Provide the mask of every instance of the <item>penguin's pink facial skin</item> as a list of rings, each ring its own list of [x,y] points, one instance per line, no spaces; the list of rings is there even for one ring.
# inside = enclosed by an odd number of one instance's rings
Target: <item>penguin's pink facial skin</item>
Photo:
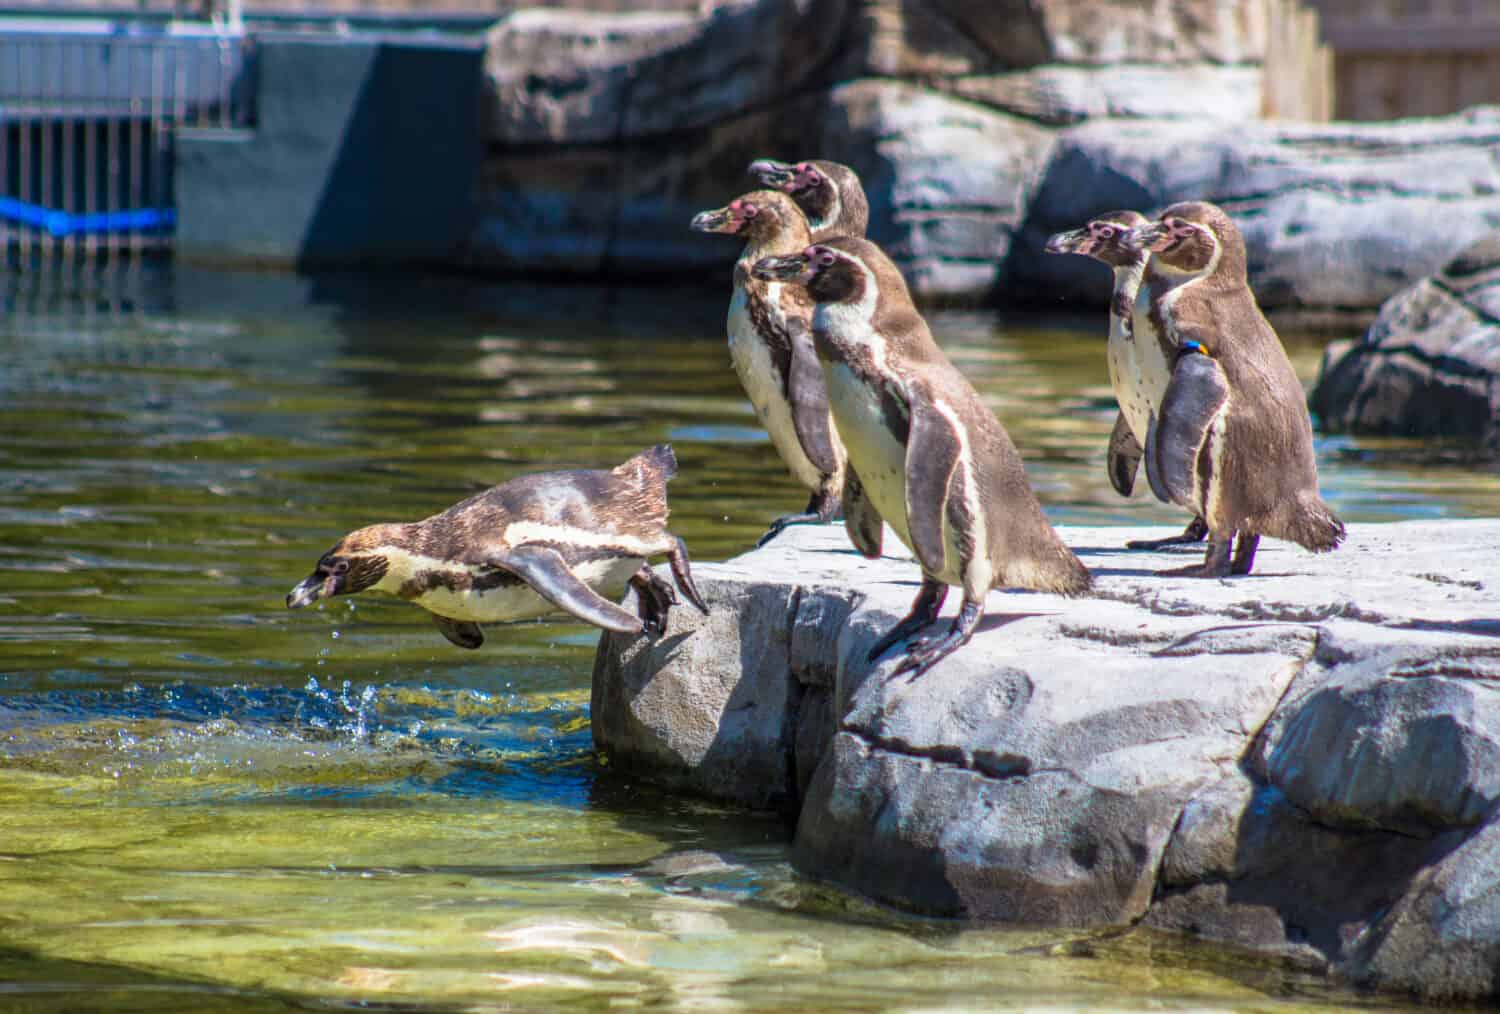
[[[825,177],[811,162],[801,162],[794,164],[784,163],[769,159],[761,159],[751,163],[748,171],[765,185],[788,194],[794,194],[823,184]]]
[[[795,176],[787,188],[788,192],[793,193],[818,186],[823,182],[824,178],[817,168],[810,163],[803,162],[797,164],[794,168]]]
[[[754,203],[741,199],[737,199],[726,206],[722,208],[701,212],[693,218],[690,227],[695,231],[728,234],[736,234],[744,230],[760,213],[760,209]]]

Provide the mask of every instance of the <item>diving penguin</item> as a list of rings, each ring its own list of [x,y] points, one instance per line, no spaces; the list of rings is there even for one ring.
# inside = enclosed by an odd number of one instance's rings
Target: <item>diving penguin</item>
[[[1110,309],[1107,354],[1110,381],[1120,408],[1108,443],[1107,470],[1112,485],[1122,496],[1130,497],[1134,486],[1151,416],[1165,391],[1177,350],[1166,344],[1164,335],[1150,327],[1138,343],[1133,324],[1134,309],[1150,253],[1124,245],[1123,239],[1130,229],[1149,223],[1145,216],[1131,210],[1107,212],[1078,229],[1054,234],[1045,246],[1046,253],[1071,253],[1090,257],[1110,267],[1114,281]],[[1158,549],[1169,545],[1200,543],[1208,532],[1201,517],[1195,517],[1181,534],[1154,540],[1133,540],[1126,543],[1128,549]]]
[[[849,452],[844,491],[845,524],[853,545],[868,558],[880,555],[884,520],[916,557],[923,581],[911,611],[870,651],[870,660],[936,620],[950,584],[963,588],[961,613],[945,633],[916,639],[895,669],[919,675],[971,638],[983,614],[985,597],[993,587],[1012,586],[1076,595],[1091,587],[1088,571],[1046,521],[1009,436],[966,379],[942,353],[913,303],[899,271],[873,242],[841,236],[792,255],[766,258],[753,268],[757,277],[804,284],[816,303],[812,329],[826,377],[834,420]]]
[[[817,243],[837,235],[864,237],[867,230],[869,213],[867,197],[857,174],[844,164],[822,160],[785,163],[763,158],[751,163],[747,171],[765,186],[788,194],[806,214],[813,241]]]
[[[1336,548],[1345,536],[1345,527],[1321,498],[1304,392],[1276,333],[1262,313],[1248,284],[1244,238],[1227,214],[1208,202],[1186,202],[1170,206],[1157,221],[1131,229],[1125,242],[1151,254],[1145,281],[1149,319],[1178,351],[1165,392],[1150,423],[1144,449],[1148,480],[1157,496],[1193,511],[1209,526],[1209,544],[1203,564],[1166,573],[1208,577],[1250,573],[1262,535],[1289,540],[1317,553]]]
[[[287,595],[287,607],[300,608],[334,595],[379,591],[413,602],[431,613],[441,634],[460,648],[476,649],[484,642],[480,624],[528,619],[560,611],[604,629],[627,634],[662,633],[677,595],[646,563],[647,556],[666,554],[677,587],[699,611],[708,612],[693,582],[685,543],[667,530],[666,483],[677,471],[672,448],[660,445],[632,457],[612,470],[576,470],[532,474],[514,478],[417,523],[369,525],[345,536],[319,560],[313,572]],[[612,602],[629,584],[637,590],[639,618]]]
[[[794,477],[812,492],[806,511],[776,519],[758,543],[762,546],[791,523],[826,522],[839,515],[845,452],[831,421],[823,375],[815,353],[810,328],[812,303],[803,289],[753,277],[750,268],[759,258],[802,250],[810,241],[805,215],[789,197],[772,189],[747,193],[724,207],[699,213],[690,223],[693,230],[742,236],[746,243],[735,267],[727,324],[731,362],[750,401],[778,453]]]

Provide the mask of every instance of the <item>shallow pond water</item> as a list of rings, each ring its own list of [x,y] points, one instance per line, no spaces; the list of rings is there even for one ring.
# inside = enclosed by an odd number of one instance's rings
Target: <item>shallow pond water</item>
[[[494,630],[480,652],[453,649],[415,607],[361,598],[288,613],[282,597],[340,533],[370,521],[418,519],[479,488],[534,468],[613,464],[655,441],[672,441],[682,466],[672,487],[673,525],[703,562],[746,550],[770,519],[804,502],[751,416],[726,362],[720,295],[697,289],[622,290],[413,278],[236,274],[177,269],[80,286],[8,289],[0,345],[0,1009],[257,1010],[337,1006],[446,1009],[951,1010],[1035,1008],[1332,1009],[1358,1002],[1308,976],[1220,949],[1144,932],[1072,932],[955,925],[900,916],[795,877],[786,862],[786,831],[777,820],[670,797],[612,775],[591,753],[587,696],[595,633],[575,624],[541,623]],[[1098,314],[1019,319],[978,312],[939,312],[933,328],[1009,427],[1054,522],[1181,524],[1174,512],[1111,492],[1102,463],[1111,410]],[[1394,442],[1323,439],[1319,446],[1326,496],[1349,522],[1494,513],[1500,476],[1462,453]],[[1296,365],[1310,380],[1320,345],[1293,340]]]

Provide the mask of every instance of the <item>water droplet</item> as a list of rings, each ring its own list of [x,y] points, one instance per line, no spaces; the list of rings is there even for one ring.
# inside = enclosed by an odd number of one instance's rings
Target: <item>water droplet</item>
[[[331,636],[333,639],[337,639],[341,637],[340,631],[336,630],[331,631]]]
[[[331,650],[325,647],[319,651],[319,656],[327,656]]]

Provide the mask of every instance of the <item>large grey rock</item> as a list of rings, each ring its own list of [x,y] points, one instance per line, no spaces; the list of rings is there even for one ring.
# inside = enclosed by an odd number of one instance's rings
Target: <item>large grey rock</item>
[[[1109,209],[1129,208],[1152,212],[1178,200],[1201,199],[1221,204],[1243,230],[1249,251],[1251,281],[1262,304],[1269,307],[1376,307],[1500,225],[1500,165],[1493,156],[1500,139],[1500,120],[1486,111],[1446,118],[1383,124],[1204,123],[1154,120],[1092,120],[1060,133],[1007,267],[1007,290],[1021,296],[1040,292],[1099,301],[1108,293],[1107,272],[1073,257],[1047,256],[1041,252],[1047,236]]]
[[[595,735],[614,763],[690,791],[795,815],[794,863],[803,871],[902,907],[938,914],[1082,926],[1137,921],[1228,940],[1380,983],[1397,983],[1394,954],[1431,953],[1433,995],[1472,995],[1484,976],[1473,967],[1500,936],[1484,899],[1463,902],[1481,923],[1446,921],[1441,898],[1473,890],[1474,874],[1441,868],[1492,827],[1500,749],[1500,616],[1492,602],[1500,571],[1500,521],[1356,526],[1340,551],[1317,557],[1277,542],[1263,546],[1252,578],[1208,582],[1154,575],[1183,555],[1121,552],[1132,529],[1062,529],[1097,578],[1094,593],[1077,601],[1030,593],[994,592],[975,640],[914,683],[865,658],[870,644],[909,607],[918,574],[909,559],[861,560],[836,527],[792,529],[758,552],[697,570],[715,615],[675,609],[668,634],[655,644],[611,635],[602,639],[595,672]],[[1442,964],[1440,942],[1467,933],[1465,957]]]
[[[1180,64],[1184,63],[1259,64],[1265,55],[1268,8],[1265,0],[1187,0],[1183,2],[1142,3],[1137,0],[1011,0],[979,4],[959,0],[879,0],[863,5],[861,22],[855,25],[853,47],[859,54],[858,69],[865,74],[932,80],[941,76],[994,73],[1052,63],[1099,65],[1127,63]]]
[[[1460,437],[1500,447],[1500,231],[1490,231],[1430,276],[1388,300],[1360,342],[1339,344],[1328,349],[1311,402],[1327,429],[1360,433]]]
[[[1092,118],[1188,119],[1198,122],[1244,122],[1259,117],[1262,73],[1259,66],[1125,64],[1105,67],[1087,67],[1056,64],[1016,71],[929,81],[929,87],[1050,126],[1067,126]]]
[[[485,137],[491,143],[508,145],[618,143],[712,126],[805,89],[825,71],[844,39],[837,28],[847,16],[845,0],[799,3],[794,0],[739,0],[712,6],[706,15],[666,12],[605,13],[541,8],[523,9],[505,16],[489,31],[486,52],[488,110]]]

